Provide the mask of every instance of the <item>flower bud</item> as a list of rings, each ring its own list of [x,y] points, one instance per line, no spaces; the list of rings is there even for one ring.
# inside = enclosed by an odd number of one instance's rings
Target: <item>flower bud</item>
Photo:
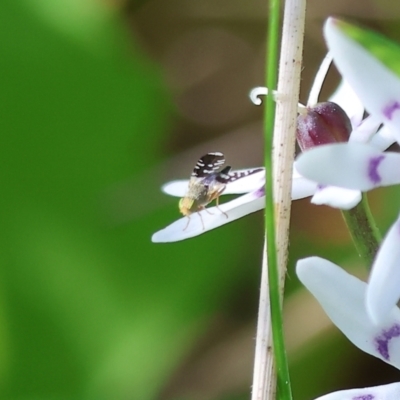
[[[350,120],[344,110],[338,104],[331,102],[323,102],[311,107],[307,107],[305,113],[298,116],[297,121],[297,130],[296,135],[298,143],[302,151],[304,151],[315,146],[326,144],[341,142],[347,142],[351,133],[352,129]]]

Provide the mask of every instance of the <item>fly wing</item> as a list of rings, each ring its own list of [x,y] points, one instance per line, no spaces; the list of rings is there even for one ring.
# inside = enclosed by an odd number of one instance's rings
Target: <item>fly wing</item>
[[[218,182],[223,184],[227,184],[230,180],[231,178],[231,174],[230,172],[231,168],[232,167],[228,166],[226,167],[218,173],[216,174],[215,179]]]
[[[235,180],[241,179],[258,172],[263,171],[263,168],[258,168],[246,170],[242,171],[230,172],[230,168],[226,167],[219,173],[217,179],[219,182],[227,184],[227,183],[237,181]],[[227,171],[225,170],[228,169]]]
[[[225,163],[225,159],[223,154],[219,152],[213,152],[205,155],[200,158],[197,162],[192,173],[192,177],[201,178],[206,177],[214,173],[219,170],[221,166]]]

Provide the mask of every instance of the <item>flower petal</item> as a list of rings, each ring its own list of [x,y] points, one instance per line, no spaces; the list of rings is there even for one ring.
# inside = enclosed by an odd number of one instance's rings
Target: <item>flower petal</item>
[[[354,190],[342,188],[334,186],[321,186],[316,192],[312,198],[311,203],[318,205],[327,205],[332,207],[341,209],[348,210],[356,206],[361,200],[362,196],[360,190]]]
[[[337,104],[345,111],[349,118],[351,122],[353,128],[358,126],[361,122],[363,118],[364,112],[364,106],[354,91],[348,83],[343,79],[336,91],[330,96],[329,101]]]
[[[383,151],[390,147],[392,144],[396,142],[396,141],[391,131],[387,126],[382,126],[375,135],[371,138],[369,143],[373,146]]]
[[[224,204],[220,204],[219,207],[211,207],[190,216],[190,220],[186,217],[180,219],[163,229],[153,234],[152,241],[157,243],[166,242],[174,242],[190,238],[204,233],[210,230],[231,222],[244,216],[262,209],[265,205],[265,199],[263,188],[247,194]]]
[[[373,321],[377,323],[385,319],[396,304],[400,297],[400,217],[392,226],[388,232],[377,254],[370,276],[366,297],[366,303],[367,309]]]
[[[263,169],[258,172],[256,172],[247,176],[236,180],[227,184],[226,188],[222,194],[239,194],[248,193],[257,189],[264,185],[265,179],[265,172]],[[173,196],[179,197],[183,197],[186,193],[188,189],[189,180],[177,180],[166,183],[161,187],[162,191],[167,194]],[[243,169],[231,171],[234,173],[238,173],[255,170],[253,169]]]
[[[223,194],[239,194],[248,193],[258,189],[264,185],[265,181],[265,170],[263,169],[258,172],[253,173],[245,177],[236,180],[227,184]],[[231,171],[234,173],[240,173],[254,170],[254,168],[250,169],[245,169]]]
[[[381,121],[377,119],[372,116],[369,116],[363,120],[359,125],[354,128],[349,138],[349,142],[354,142],[365,143],[369,142],[378,129],[381,124]]]
[[[265,179],[265,170],[250,175],[227,184],[226,188],[222,194],[239,194],[248,193],[257,189],[264,185]],[[294,166],[292,189],[292,201],[313,195],[317,189],[317,183],[309,180],[300,175]],[[187,191],[189,180],[177,180],[166,183],[162,187],[162,191],[170,196],[183,197]],[[242,170],[236,170],[232,172],[243,172],[248,170],[247,168]]]
[[[400,78],[389,63],[390,58],[398,59],[398,48],[392,43],[372,33],[355,27],[344,22],[329,18],[324,27],[325,37],[329,48],[333,55],[335,64],[345,80],[347,80],[362,102],[369,113],[390,126],[398,142],[400,142]],[[376,58],[377,54],[380,54],[380,59]]]
[[[316,400],[398,400],[400,397],[400,382],[390,384],[367,388],[344,390],[339,391],[328,394],[317,398]]]
[[[189,180],[173,180],[175,181],[168,182],[161,187],[161,190],[165,193],[172,196],[180,197],[180,198],[184,196],[188,189]]]
[[[336,265],[324,259],[317,257],[311,257],[298,261],[296,271],[300,280],[316,298],[332,321],[347,337],[354,344],[362,350],[400,368],[400,312],[399,308],[394,308],[384,323],[377,325],[372,322],[366,309],[365,301],[366,283],[351,275]]]
[[[400,154],[388,152],[384,153],[368,144],[354,143],[340,143],[336,144],[318,146],[303,153],[297,158],[296,163],[298,171],[305,177],[324,185],[331,185],[351,189],[366,191],[381,186],[386,186],[400,183]]]
[[[228,184],[226,189],[223,194],[232,194],[241,193],[246,190],[253,188],[252,192],[246,194],[229,202],[219,205],[219,207],[211,207],[190,216],[190,222],[188,217],[181,218],[163,229],[152,235],[152,242],[173,242],[187,239],[196,236],[252,213],[262,209],[265,205],[265,199],[263,186],[265,179],[265,172],[261,171]],[[312,195],[317,188],[317,184],[303,177],[294,169],[292,188],[292,200],[298,199]],[[188,180],[177,180],[165,184],[161,189],[168,194],[181,197],[187,192]]]
[[[291,194],[292,200],[296,200],[304,198],[312,195],[316,192],[318,185],[316,182],[307,179],[301,175],[298,171],[296,165],[296,161],[293,166],[292,189]]]

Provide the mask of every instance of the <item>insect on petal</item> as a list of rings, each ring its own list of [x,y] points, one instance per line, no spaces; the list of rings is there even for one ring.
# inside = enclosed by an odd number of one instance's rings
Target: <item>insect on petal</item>
[[[218,207],[211,207],[198,213],[194,213],[190,216],[190,220],[188,224],[188,217],[181,218],[165,228],[155,233],[152,237],[152,241],[157,243],[166,242],[173,242],[183,240],[200,235],[210,230],[231,222],[251,213],[255,212],[264,208],[265,202],[264,190],[258,190],[249,193],[227,203],[219,205]]]

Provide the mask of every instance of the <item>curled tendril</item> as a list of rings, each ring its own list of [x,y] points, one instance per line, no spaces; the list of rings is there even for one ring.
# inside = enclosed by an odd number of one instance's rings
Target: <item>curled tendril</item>
[[[332,62],[332,55],[328,52],[322,62],[320,66],[311,89],[309,97],[307,104],[310,107],[315,105],[318,103],[318,99],[322,86],[328,72],[330,66]],[[259,96],[267,96],[270,92],[267,87],[258,86],[252,89],[249,94],[250,99],[254,105],[260,106],[263,101]],[[307,107],[300,103],[298,105],[298,111],[301,115]],[[279,101],[279,95],[277,91],[273,89],[272,94],[275,101]]]
[[[253,104],[258,106],[262,104],[262,99],[259,97],[268,95],[269,91],[268,88],[260,86],[252,89],[249,94],[250,100],[251,100]],[[276,91],[272,91],[275,99],[276,93]]]
[[[258,106],[262,104],[262,100],[259,96],[267,96],[269,92],[268,88],[266,87],[261,87],[261,86],[252,89],[249,94],[250,99],[252,103]],[[307,107],[300,103],[298,105],[298,113],[302,115],[305,111]],[[274,90],[272,93],[273,96],[275,101],[279,101],[279,96],[278,92]]]

